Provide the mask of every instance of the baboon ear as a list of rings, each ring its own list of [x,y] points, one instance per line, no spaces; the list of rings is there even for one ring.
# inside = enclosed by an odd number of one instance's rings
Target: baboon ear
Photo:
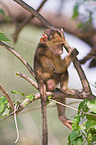
[[[40,37],[40,42],[43,44],[45,44],[48,38],[49,37],[45,34],[42,34],[41,39]]]

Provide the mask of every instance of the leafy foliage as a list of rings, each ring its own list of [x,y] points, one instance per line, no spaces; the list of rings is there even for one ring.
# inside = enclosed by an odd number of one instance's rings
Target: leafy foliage
[[[3,97],[0,97],[0,113],[2,113],[2,117],[3,117],[9,114],[10,113],[10,109],[11,109],[9,104],[5,96],[1,96]]]
[[[72,18],[75,19],[79,18],[80,22],[81,21],[79,25],[78,24],[78,28],[82,28],[86,31],[90,28],[92,28],[93,23],[94,15],[96,12],[96,0],[90,0],[92,1],[88,0],[76,0],[76,2],[73,9],[73,14]]]
[[[3,97],[0,97],[0,111],[1,115],[0,113],[1,117],[4,117],[10,114],[11,112],[11,108],[9,103],[5,96],[1,96]],[[25,99],[20,100],[22,101],[18,100],[17,101],[11,100],[14,102],[14,106],[19,106],[21,102],[25,101],[27,97],[28,101],[24,103],[24,106],[27,106],[30,102],[35,101],[35,96],[32,94],[30,94],[25,97],[24,97],[25,95],[25,94],[19,91],[13,91],[12,89],[11,93],[17,95],[22,95],[24,98]]]
[[[27,96],[25,97],[28,98],[30,100],[34,100],[35,98],[36,97],[32,94],[30,94]]]
[[[78,115],[75,116],[72,122],[72,131],[68,138],[69,141],[68,145],[85,145],[83,144],[90,145],[95,145],[96,143],[96,98],[95,100],[89,101],[85,100],[80,103],[78,109]]]
[[[4,17],[5,13],[3,9],[0,9],[0,12]]]
[[[7,22],[9,22],[10,21],[10,17],[7,15],[6,14],[3,9],[0,9],[0,13]]]
[[[0,33],[0,41],[11,41],[2,33]]]
[[[11,93],[14,94],[19,94],[20,95],[25,96],[25,94],[19,91],[11,90]]]
[[[96,99],[94,100],[90,101],[92,102],[88,101],[87,104],[88,108],[94,112],[95,114],[96,112]]]
[[[79,13],[78,11],[79,7],[78,3],[76,3],[73,10],[73,14],[72,18],[74,19],[78,17]]]

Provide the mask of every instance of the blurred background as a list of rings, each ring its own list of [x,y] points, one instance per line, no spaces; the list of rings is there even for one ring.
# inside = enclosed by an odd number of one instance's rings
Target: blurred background
[[[90,34],[85,40],[85,37],[81,37],[80,33],[86,34],[89,30],[89,29],[83,32],[83,28],[77,29],[78,21],[82,21],[81,16],[75,20],[71,20],[74,12],[74,7],[78,1],[74,0],[47,0],[40,12],[50,23],[57,27],[64,27],[65,33],[65,37],[71,47],[75,47],[79,52],[78,59],[82,60],[88,54],[94,50],[89,60],[85,62],[82,66],[89,82],[92,90],[93,94],[96,95],[96,90],[95,86],[96,78],[96,67],[89,68],[90,64],[93,59],[93,55],[95,56],[95,45],[96,33],[94,34],[94,38],[91,43]],[[45,29],[45,28],[36,18],[30,21],[20,32],[18,36],[17,42],[14,42],[14,33],[16,29],[24,20],[24,19],[29,17],[30,13],[22,8],[17,4],[11,0],[0,0],[0,32],[4,33],[11,41],[7,42],[6,43],[15,49],[29,64],[33,66],[33,62],[35,50],[41,36]],[[25,74],[29,77],[33,79],[33,78],[28,71],[24,66],[18,59],[5,49],[0,46],[0,82],[9,93],[11,97],[15,100],[22,100],[25,98],[20,95],[12,94],[11,91],[12,90],[23,92],[26,95],[33,93],[33,94],[38,91],[33,87],[26,81],[21,78],[18,78],[15,74],[15,72],[20,72]],[[42,140],[42,118],[40,106],[40,101],[35,101],[34,103],[30,104],[21,112],[17,116],[18,125],[20,134],[19,141],[15,144],[20,145],[37,145],[41,144]],[[49,137],[49,145],[67,145],[68,141],[67,138],[71,131],[60,122],[58,118],[56,105],[53,103],[48,105],[47,121],[48,125]],[[0,120],[0,145],[14,145],[16,138],[16,132],[13,115],[9,117]],[[72,63],[69,68],[69,88],[78,89],[78,90],[82,89],[80,80],[76,71]],[[43,0],[25,0],[26,4],[27,3],[36,9],[40,4]],[[74,115],[76,115],[76,111],[66,108],[66,115],[69,119],[73,119]],[[91,24],[90,31],[91,32],[96,29],[96,24],[95,11],[93,17]],[[82,7],[78,10],[83,13],[82,15],[88,16],[87,12]],[[80,102],[80,100],[72,99],[67,99],[67,103],[74,102]],[[78,103],[71,104],[71,106],[76,108],[78,107]],[[91,9],[96,6],[95,1],[90,7]],[[4,95],[0,91],[0,96]],[[91,33],[91,39],[93,36]],[[63,54],[62,58],[65,56]],[[82,5],[85,6],[85,3]]]

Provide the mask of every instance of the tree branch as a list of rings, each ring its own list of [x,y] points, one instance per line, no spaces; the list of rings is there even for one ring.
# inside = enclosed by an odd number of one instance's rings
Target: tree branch
[[[32,68],[20,55],[12,48],[6,44],[4,42],[0,41],[0,45],[8,50],[18,58],[25,66],[33,76],[34,78],[35,76],[34,72]]]
[[[77,56],[73,62],[74,65],[76,70],[77,70],[78,74],[82,84],[83,90],[84,91],[89,94],[92,94],[88,81],[82,68],[77,58]],[[72,49],[68,43],[67,42],[66,40],[65,44],[64,44],[67,51],[70,52]]]
[[[32,13],[29,17],[24,19],[24,20],[19,26],[17,25],[16,29],[13,35],[14,42],[16,42],[18,38],[19,33],[23,28],[26,24],[28,24],[30,20],[31,20],[35,17]],[[37,9],[37,12],[39,12],[47,0],[43,0],[40,5]]]
[[[22,77],[23,78],[27,81],[33,86],[37,89],[38,89],[38,87],[37,83],[35,83],[32,79],[28,77],[24,74],[17,72],[16,71],[16,75],[19,77]]]
[[[85,92],[86,93],[92,94],[90,87],[84,72],[77,58],[73,61],[73,62],[76,69],[80,78],[83,88],[83,89]],[[39,13],[34,10],[32,10],[34,9],[26,4],[27,3],[22,2],[22,0],[21,1],[19,0],[13,0],[23,7],[29,11],[37,18],[41,21],[40,19],[41,17],[43,21],[42,22],[44,25],[45,23],[46,22],[47,26],[46,24],[47,27],[51,26],[52,28],[52,25],[48,23],[50,22],[46,21],[47,20],[43,17],[42,18],[40,14],[39,16]],[[66,48],[69,53],[72,49],[68,43],[67,42],[66,40],[65,47]]]
[[[57,97],[58,99],[58,95],[60,97],[69,98],[73,98],[82,99],[86,98],[90,100],[94,99],[95,98],[91,91],[89,84],[82,68],[77,58],[75,58],[74,62],[73,62],[76,69],[78,73],[83,87],[83,91],[82,92],[76,91],[76,93],[74,94],[68,94],[68,92],[66,91],[62,92],[58,91],[54,92],[50,92],[52,97],[55,98]],[[25,3],[21,0],[13,0],[29,11],[36,17],[47,27],[49,27],[47,28],[53,27],[49,22],[36,11],[31,7]],[[33,70],[27,62],[22,58],[21,57],[18,53],[17,55],[17,52],[7,45],[5,43],[1,42],[0,43],[1,45],[6,48],[18,58],[27,68],[31,74],[35,77],[34,72]],[[21,109],[20,110],[26,106],[26,104],[29,104],[30,102],[30,101],[27,97],[21,105],[20,103],[21,108],[20,106]],[[65,44],[65,48],[66,48],[68,52],[70,52],[72,48],[70,46],[67,42],[66,40]],[[25,79],[28,81],[32,84],[31,80],[27,78],[24,76],[21,77]],[[36,99],[40,98],[40,96],[37,96]],[[32,100],[31,101],[32,103]]]
[[[76,91],[78,92],[73,94],[69,94],[69,92],[65,91],[63,92],[59,89],[55,90],[57,91],[51,92],[46,92],[47,97],[50,96],[52,97],[50,98],[57,100],[58,102],[58,98],[68,98],[83,99],[87,99],[92,100],[96,98],[94,95],[92,95],[88,96],[87,93],[83,92]],[[26,98],[20,105],[17,111],[17,113],[18,113],[23,110],[26,106],[34,101],[38,100],[39,98],[40,100],[40,93],[34,94],[34,97],[35,95],[34,99],[30,99]]]
[[[16,110],[4,117],[0,119],[0,121],[10,116],[11,115],[15,114],[13,113],[18,113],[22,111],[26,106],[34,101],[38,100],[39,98],[40,100],[40,93],[38,93],[34,94],[35,98],[34,99],[30,99],[26,98],[18,107],[17,109],[16,107]],[[52,101],[63,106],[65,106],[72,109],[77,111],[78,110],[74,108],[69,106],[69,104],[73,104],[73,102],[66,105],[67,104],[62,104],[62,103],[55,100],[58,100],[58,97],[65,97],[65,94],[59,91],[57,92],[59,93],[55,92],[46,92],[47,97],[48,96],[53,96],[49,99]],[[93,114],[86,112],[88,113],[84,112],[85,114],[89,114],[93,116],[96,116],[95,114]],[[71,97],[69,94],[67,98],[73,98],[72,94]],[[84,99],[84,97],[81,98]],[[96,98],[95,96],[94,99]],[[77,103],[79,102],[74,102]],[[75,96],[74,98],[76,98]],[[78,97],[77,99],[79,99]]]
[[[21,0],[12,0],[14,1],[20,5],[24,8],[35,16],[44,26],[48,28],[53,27],[47,20],[34,9],[23,1]]]
[[[18,125],[17,125],[16,112],[18,110],[16,110],[13,102],[11,98],[8,93],[1,84],[0,82],[0,89],[3,94],[4,94],[8,101],[10,105],[12,112],[12,116],[14,113],[14,118],[16,129],[17,134],[17,138],[15,142],[16,143],[18,141],[19,137]]]
[[[11,98],[8,93],[1,84],[0,82],[0,90],[6,97],[10,105],[12,112],[14,111],[14,104]]]
[[[75,108],[65,104],[62,104],[62,103],[52,99],[50,99],[51,101],[56,103],[60,105],[71,109],[77,111],[84,113],[87,115],[96,116],[96,114],[94,114],[87,112],[81,111]]]
[[[17,137],[15,141],[15,143],[17,143],[19,138],[19,131],[17,122],[16,113],[15,111],[14,113],[14,117],[15,125],[16,129]]]

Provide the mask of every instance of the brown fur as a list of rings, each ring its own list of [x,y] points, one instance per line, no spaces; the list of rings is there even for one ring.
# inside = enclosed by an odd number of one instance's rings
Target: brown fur
[[[60,55],[61,54],[63,53],[63,47],[65,42],[65,38],[63,32],[58,29],[52,28],[54,29],[47,29],[43,35],[42,33],[42,36],[40,40],[40,42],[37,47],[34,59],[34,66],[35,76],[38,83],[41,97],[42,110],[43,116],[43,123],[46,123],[44,124],[43,125],[43,135],[46,135],[44,136],[43,137],[43,141],[42,145],[47,145],[48,141],[47,140],[47,133],[46,114],[46,92],[45,90],[51,91],[55,89],[58,83],[60,82],[60,85],[61,89],[66,90],[66,89],[70,91],[68,88],[68,73],[67,69],[71,61],[73,61],[75,57],[78,53],[77,53],[76,49],[73,49],[62,61]],[[71,129],[70,122],[65,116],[65,108],[59,105],[57,105],[58,111],[59,119]],[[59,101],[62,101],[65,103],[65,101],[63,97],[62,100],[59,99]],[[44,132],[45,130],[45,134]]]

